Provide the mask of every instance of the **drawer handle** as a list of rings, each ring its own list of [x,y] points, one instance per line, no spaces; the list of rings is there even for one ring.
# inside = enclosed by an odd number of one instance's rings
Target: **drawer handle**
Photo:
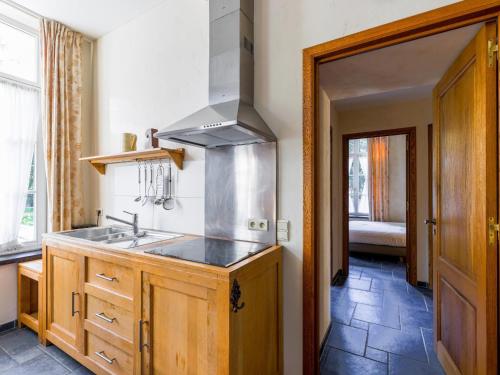
[[[117,319],[113,318],[110,318],[106,316],[104,312],[100,313],[96,313],[95,316],[109,323],[114,323],[112,322]]]
[[[113,362],[117,359],[113,358],[112,359],[106,356],[104,351],[99,351],[101,352],[95,352],[96,355],[105,361],[109,364],[113,364]]]
[[[99,273],[101,274],[96,274],[96,277],[112,282],[117,280],[117,278],[115,277],[111,277],[107,276],[103,273]]]

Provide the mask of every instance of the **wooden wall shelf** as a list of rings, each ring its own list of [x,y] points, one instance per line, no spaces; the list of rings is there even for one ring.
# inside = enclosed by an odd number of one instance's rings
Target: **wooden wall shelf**
[[[151,160],[156,160],[170,158],[179,169],[183,170],[184,150],[181,148],[177,149],[156,148],[152,149],[137,151],[125,152],[117,154],[86,157],[80,158],[81,161],[89,161],[100,174],[104,175],[106,171],[106,165],[109,164],[138,161]]]

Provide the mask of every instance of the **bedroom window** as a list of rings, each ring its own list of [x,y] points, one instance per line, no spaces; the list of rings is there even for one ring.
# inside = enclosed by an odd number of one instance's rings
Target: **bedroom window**
[[[368,159],[367,155],[368,147],[368,140],[364,138],[362,139],[354,139],[349,141],[349,159],[348,163],[349,179],[349,215],[352,217],[369,217],[368,190]]]

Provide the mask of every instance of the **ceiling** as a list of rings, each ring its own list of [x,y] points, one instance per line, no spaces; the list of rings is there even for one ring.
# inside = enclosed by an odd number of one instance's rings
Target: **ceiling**
[[[97,38],[113,30],[152,8],[166,0],[14,0],[12,1],[42,16],[59,21],[91,38]]]
[[[337,110],[350,109],[361,106],[371,105],[390,100],[406,98],[411,99],[429,96],[433,88],[447,69],[478,31],[481,25],[477,24],[409,42],[369,52],[324,64],[320,66],[320,84],[332,101],[335,101]]]

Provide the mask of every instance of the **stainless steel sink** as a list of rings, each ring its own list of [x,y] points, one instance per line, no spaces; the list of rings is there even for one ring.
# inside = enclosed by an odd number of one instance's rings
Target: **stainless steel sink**
[[[107,227],[101,227],[81,229],[60,233],[62,235],[77,238],[99,243],[112,244],[117,247],[128,249],[156,242],[182,237],[183,235],[172,233],[157,231],[145,230],[141,231],[139,235],[135,236],[132,230],[127,227],[115,226],[111,226]]]

